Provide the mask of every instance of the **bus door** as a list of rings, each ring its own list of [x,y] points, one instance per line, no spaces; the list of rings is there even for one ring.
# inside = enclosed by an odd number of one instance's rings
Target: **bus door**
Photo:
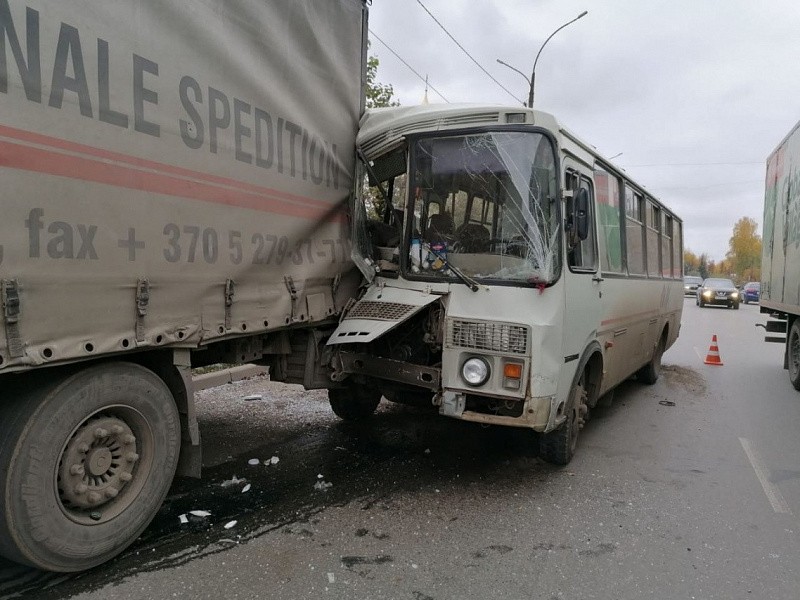
[[[578,360],[589,341],[595,339],[602,315],[602,279],[598,274],[598,255],[596,233],[596,212],[594,204],[594,190],[590,175],[582,173],[567,160],[566,189],[571,192],[565,200],[565,229],[566,267],[564,271],[565,285],[565,316],[564,320],[565,350],[565,362]],[[586,214],[578,214],[581,209],[585,209]]]

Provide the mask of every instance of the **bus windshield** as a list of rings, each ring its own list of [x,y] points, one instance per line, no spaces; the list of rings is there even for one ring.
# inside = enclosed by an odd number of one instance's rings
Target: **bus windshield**
[[[554,152],[550,139],[541,133],[513,131],[495,132],[418,139],[412,146],[410,171],[413,177],[410,202],[413,220],[407,245],[410,273],[456,280],[455,270],[477,280],[540,284],[555,281],[560,271],[557,184]]]

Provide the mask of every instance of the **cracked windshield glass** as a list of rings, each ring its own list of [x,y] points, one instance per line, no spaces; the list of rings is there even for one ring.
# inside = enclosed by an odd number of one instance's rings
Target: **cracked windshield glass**
[[[413,223],[408,246],[411,272],[445,278],[454,278],[453,267],[472,278],[530,283],[548,283],[558,277],[559,268],[555,162],[551,142],[542,134],[526,132],[488,132],[468,135],[422,139],[415,143],[412,154],[413,190]]]

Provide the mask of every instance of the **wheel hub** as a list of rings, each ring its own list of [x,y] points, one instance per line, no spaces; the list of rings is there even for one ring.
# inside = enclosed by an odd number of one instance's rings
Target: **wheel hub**
[[[109,416],[104,416],[86,421],[74,434],[63,452],[58,473],[59,481],[59,494],[66,509],[95,509],[113,500],[127,483],[132,480],[134,467],[139,457],[136,451],[136,439],[130,427],[121,419]]]

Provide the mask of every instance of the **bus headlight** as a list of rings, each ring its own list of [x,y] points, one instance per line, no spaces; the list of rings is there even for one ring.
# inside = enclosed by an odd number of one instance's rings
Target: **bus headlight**
[[[471,386],[479,386],[484,384],[488,380],[490,373],[489,365],[483,358],[473,357],[464,362],[462,369],[462,376],[466,383]]]

